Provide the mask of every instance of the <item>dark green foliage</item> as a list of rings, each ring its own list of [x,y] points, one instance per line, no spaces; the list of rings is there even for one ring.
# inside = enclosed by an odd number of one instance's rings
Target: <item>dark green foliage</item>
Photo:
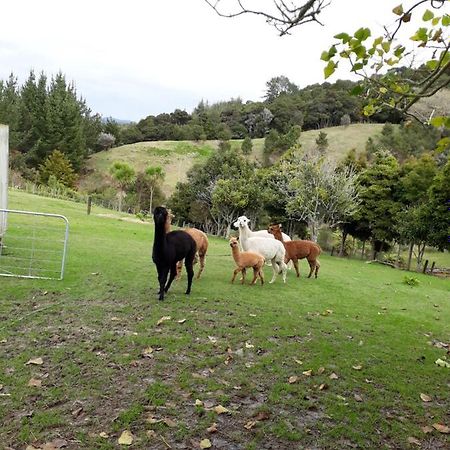
[[[63,153],[58,150],[54,150],[39,167],[39,175],[41,183],[48,184],[50,177],[54,177],[60,183],[67,187],[74,187],[76,176],[70,161]]]
[[[414,122],[406,122],[395,128],[391,123],[386,123],[378,140],[378,144],[383,148],[390,151],[396,158],[402,161],[412,156],[419,156],[424,153],[434,150],[440,137],[439,131],[434,127],[424,125]]]
[[[253,146],[251,138],[248,136],[246,136],[243,141],[241,147],[241,149],[244,155],[248,155],[251,154]]]
[[[315,141],[318,149],[320,152],[324,153],[326,149],[327,149],[329,145],[327,135],[327,133],[320,131],[318,136]]]
[[[17,85],[17,80],[12,74],[7,82],[0,81],[0,122],[8,124],[10,128],[10,146],[25,155],[24,161],[29,168],[37,168],[55,148],[62,152],[70,161],[75,171],[79,171],[88,153],[95,147],[98,134],[101,130],[100,116],[93,116],[83,100],[78,98],[75,88],[72,84],[67,83],[63,74],[59,72],[48,84],[46,75],[41,73],[37,79],[32,70],[29,76],[21,88]]]

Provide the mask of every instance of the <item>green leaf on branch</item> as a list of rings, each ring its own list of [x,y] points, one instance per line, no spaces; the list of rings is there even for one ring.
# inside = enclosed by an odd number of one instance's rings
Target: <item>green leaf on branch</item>
[[[394,55],[397,57],[400,57],[403,53],[405,51],[405,47],[400,45],[396,47],[394,51]]]
[[[373,104],[369,104],[365,106],[364,106],[363,110],[363,114],[366,116],[372,116],[376,111],[376,109],[374,105]]]
[[[332,75],[335,72],[337,65],[335,62],[330,60],[327,65],[324,69],[324,73],[325,79],[326,79]]]
[[[355,72],[362,69],[364,66],[364,64],[362,63],[355,63],[350,71]]]
[[[438,128],[443,127],[450,128],[450,117],[448,116],[438,116],[431,119],[430,124],[433,126]]]
[[[403,15],[403,5],[401,4],[397,6],[391,11],[395,14],[399,16]]]
[[[362,27],[355,32],[354,37],[360,41],[363,41],[370,37],[371,33],[370,29]]]
[[[329,52],[325,51],[323,51],[321,55],[320,59],[324,61],[329,61],[330,59],[330,57]]]
[[[449,26],[450,24],[450,15],[446,14],[442,17],[442,25],[445,26]]]
[[[406,23],[410,21],[411,17],[411,13],[407,13],[402,16],[401,21]]]
[[[429,39],[428,38],[427,28],[421,27],[416,32],[410,39],[414,41],[420,41],[425,42]]]
[[[341,40],[342,40],[342,43],[345,44],[350,41],[351,37],[349,34],[343,32],[335,35],[334,38]]]
[[[434,18],[434,13],[431,11],[427,9],[423,15],[422,20],[424,21],[428,21]]]
[[[438,67],[439,62],[436,60],[430,60],[426,62],[426,65],[429,69],[434,70]]]
[[[373,43],[373,47],[377,47],[379,45],[383,42],[383,37],[381,36],[377,38],[376,38]]]
[[[384,41],[381,45],[383,49],[386,53],[390,51],[391,43],[386,41],[385,43]]]
[[[436,26],[439,22],[441,19],[440,17],[436,17],[432,19],[432,26]]]

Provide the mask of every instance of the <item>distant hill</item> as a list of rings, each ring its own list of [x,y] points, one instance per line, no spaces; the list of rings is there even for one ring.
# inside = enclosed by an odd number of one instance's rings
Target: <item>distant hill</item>
[[[106,123],[109,120],[113,121],[120,125],[125,125],[129,124],[134,123],[133,121],[125,119],[119,119],[109,116],[111,117],[102,117],[102,123]]]
[[[109,176],[108,171],[112,163],[116,161],[126,162],[134,167],[136,171],[144,170],[147,166],[162,166],[166,174],[163,190],[166,195],[170,195],[173,191],[177,182],[186,180],[186,171],[195,163],[203,161],[217,149],[219,141],[192,142],[188,141],[151,141],[125,145],[91,155],[87,165],[88,173],[80,180],[80,189],[90,189],[97,184],[106,182]],[[306,149],[314,148],[316,139],[320,131],[327,133],[329,145],[328,151],[338,159],[343,158],[348,151],[354,148],[358,153],[364,150],[368,138],[373,137],[382,131],[383,124],[353,124],[346,127],[342,126],[306,131],[301,133],[300,142]],[[257,161],[262,161],[263,157],[264,139],[253,139],[253,150],[250,158]],[[231,146],[240,148],[242,140],[231,140]]]

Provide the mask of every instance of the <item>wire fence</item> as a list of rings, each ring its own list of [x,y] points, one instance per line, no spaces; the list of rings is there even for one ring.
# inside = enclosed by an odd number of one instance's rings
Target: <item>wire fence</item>
[[[6,230],[0,240],[0,276],[26,278],[51,279],[63,279],[67,250],[69,227],[68,219],[63,215],[4,209],[0,209],[0,215],[6,216]]]

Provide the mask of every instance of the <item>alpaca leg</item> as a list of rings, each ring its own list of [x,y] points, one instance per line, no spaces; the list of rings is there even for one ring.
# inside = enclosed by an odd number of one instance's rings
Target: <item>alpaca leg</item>
[[[308,261],[310,268],[310,272],[308,276],[309,279],[312,275],[316,266],[316,262],[313,260],[308,260]]]
[[[262,286],[264,283],[264,278],[263,267],[260,267],[258,272],[261,283]]]
[[[197,274],[196,278],[199,279],[204,269],[205,264],[205,260],[206,254],[199,254],[199,270]]]
[[[275,258],[274,258],[271,260],[272,264],[273,275],[271,281],[268,283],[272,284],[275,280],[278,273],[278,266],[275,260]]]
[[[315,276],[316,280],[318,276],[318,272],[320,268],[320,264],[318,260],[316,260]]]
[[[177,264],[175,263],[171,266],[170,271],[170,275],[167,283],[164,290],[167,293],[176,275],[177,271]]]
[[[162,269],[158,269],[158,278],[160,287],[159,294],[159,300],[164,300],[164,289],[166,282],[169,270],[169,268],[165,267],[160,268]]]
[[[194,274],[193,266],[193,262],[195,254],[195,253],[191,255],[186,256],[185,261],[185,265],[187,273],[188,281],[187,289],[185,293],[189,295],[191,291],[192,282]]]
[[[281,261],[280,264],[282,274],[283,282],[286,283],[287,267],[287,265],[283,262],[285,261]]]
[[[181,278],[182,270],[183,260],[177,262],[176,269],[176,281],[179,281]]]
[[[253,279],[251,283],[251,285],[254,285],[256,282],[258,277],[259,271],[259,270],[258,266],[254,266],[253,269]]]
[[[241,272],[242,274],[241,280],[241,284],[244,284],[245,280],[246,272],[246,268],[242,268]]]
[[[235,269],[233,273],[232,280],[231,278],[231,283],[234,283],[235,278],[238,273],[241,272],[241,268],[239,267]]]
[[[292,259],[292,262],[294,266],[296,272],[296,276],[299,277],[300,277],[299,267],[298,260],[296,259]]]

